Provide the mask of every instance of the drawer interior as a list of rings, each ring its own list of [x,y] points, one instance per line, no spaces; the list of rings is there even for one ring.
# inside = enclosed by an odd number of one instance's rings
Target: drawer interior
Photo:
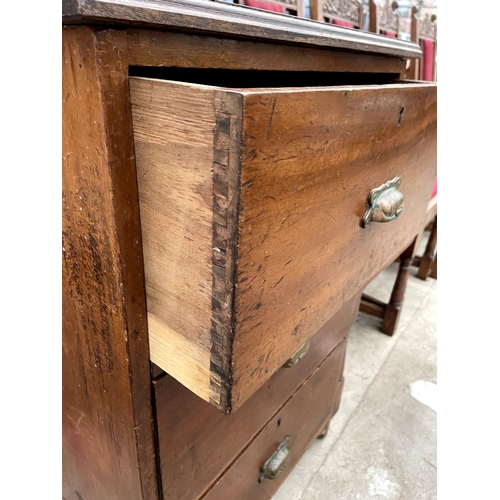
[[[398,82],[399,74],[383,73],[341,72],[309,72],[287,71],[255,70],[241,70],[198,68],[158,67],[131,66],[128,74],[133,77],[153,78],[157,79],[220,87],[235,89],[277,88],[290,87],[295,88],[318,87],[328,87],[348,85],[378,85]]]

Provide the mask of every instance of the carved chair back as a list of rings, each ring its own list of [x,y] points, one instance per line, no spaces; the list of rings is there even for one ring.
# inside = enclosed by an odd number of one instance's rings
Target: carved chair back
[[[293,15],[299,17],[304,17],[304,4],[303,0],[235,0],[235,3],[255,8],[286,14]]]
[[[426,8],[420,8],[413,6],[411,13],[411,40],[419,44],[422,50],[423,56],[421,60],[412,59],[407,77],[411,79],[432,81],[436,81],[437,29],[437,14],[431,14]]]
[[[400,38],[400,19],[397,10],[399,6],[396,1],[387,0],[377,3],[373,0],[369,0],[369,31],[375,33],[396,38]]]
[[[363,29],[365,12],[361,0],[310,0],[310,5],[311,19],[336,24],[345,27]]]

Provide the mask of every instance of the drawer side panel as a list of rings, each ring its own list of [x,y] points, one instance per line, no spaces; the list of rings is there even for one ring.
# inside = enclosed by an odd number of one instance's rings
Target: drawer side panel
[[[131,97],[136,151],[141,224],[143,241],[151,360],[197,395],[225,412],[230,412],[230,370],[232,343],[232,324],[234,269],[236,255],[238,192],[241,154],[242,95],[204,86],[145,78],[130,78]]]
[[[157,80],[131,78],[130,83],[137,169],[146,284],[150,349],[152,361],[176,378],[204,399],[209,398],[212,290],[212,178],[214,109],[212,91],[193,92],[188,86],[170,85]]]

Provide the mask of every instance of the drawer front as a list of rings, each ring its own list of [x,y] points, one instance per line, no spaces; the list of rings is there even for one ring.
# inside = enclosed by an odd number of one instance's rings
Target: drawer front
[[[436,172],[436,87],[432,84],[404,84],[293,89],[261,89],[237,90],[141,78],[130,78],[145,267],[151,357],[154,362],[202,398],[228,414],[243,404],[283,363],[296,350],[405,248],[421,229]],[[370,192],[398,176],[405,208],[398,218],[387,223],[374,222],[368,227],[360,227]]]
[[[385,87],[266,92],[245,96],[239,227],[235,330],[233,404],[250,393],[266,378],[266,370],[272,372],[295,346],[303,341],[338,310],[342,303],[360,290],[403,251],[421,230],[436,171],[436,90],[434,86],[397,85]],[[399,190],[404,196],[404,210],[398,218],[387,223],[373,223],[365,229],[360,226],[370,192],[396,177],[402,178]],[[266,364],[257,364],[260,348],[266,351]]]
[[[297,364],[288,368],[281,368],[236,412],[227,416],[205,402],[168,375],[154,382],[156,405],[156,424],[164,498],[180,500],[194,500],[200,497],[225,471],[257,434],[301,385],[342,341],[356,316],[359,304],[359,298],[345,304],[341,311],[311,338],[309,351]],[[343,361],[335,368],[341,375],[343,368]]]
[[[204,500],[265,500],[270,499],[307,449],[321,432],[339,407],[343,385],[343,378],[340,370],[345,356],[345,341],[343,341],[307,381],[269,422],[204,498]],[[286,439],[288,462],[279,475],[273,479],[263,479],[263,466]],[[273,470],[280,470],[279,466]]]

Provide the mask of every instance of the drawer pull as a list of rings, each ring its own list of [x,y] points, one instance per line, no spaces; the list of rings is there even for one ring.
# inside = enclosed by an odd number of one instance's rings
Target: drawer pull
[[[394,179],[372,190],[369,195],[367,202],[367,207],[361,222],[361,227],[368,228],[371,222],[389,222],[395,219],[402,213],[404,206],[404,196],[398,189],[402,180],[396,176]]]
[[[286,368],[294,366],[297,363],[306,355],[309,350],[309,343],[307,340],[305,343],[300,346],[298,350],[294,352],[294,353],[282,366]]]
[[[265,479],[270,479],[272,480],[277,478],[285,468],[289,461],[291,454],[289,447],[289,436],[287,436],[265,463],[262,468],[259,477],[259,482],[261,482]]]

